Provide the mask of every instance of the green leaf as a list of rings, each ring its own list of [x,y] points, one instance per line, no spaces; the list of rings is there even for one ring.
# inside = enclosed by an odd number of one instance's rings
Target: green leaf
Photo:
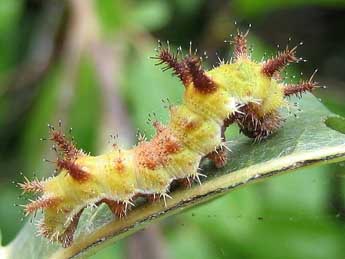
[[[78,230],[77,237],[71,247],[63,249],[56,245],[49,244],[46,240],[34,237],[34,228],[29,222],[11,244],[0,251],[5,256],[2,258],[82,258],[95,252],[105,246],[133,233],[155,221],[180,212],[185,209],[208,201],[237,188],[259,180],[295,170],[302,167],[337,162],[345,160],[345,135],[328,127],[324,121],[333,116],[313,95],[306,95],[301,101],[291,98],[291,103],[299,102],[302,112],[298,111],[291,105],[292,112],[298,112],[296,116],[285,114],[286,122],[279,132],[267,140],[253,145],[252,141],[242,136],[237,137],[231,144],[231,159],[223,169],[215,169],[208,162],[203,165],[204,171],[208,176],[201,185],[196,185],[188,189],[176,191],[171,194],[173,198],[167,201],[167,206],[162,202],[138,206],[123,220],[113,220],[109,211],[103,206],[96,209],[88,209],[82,217]]]

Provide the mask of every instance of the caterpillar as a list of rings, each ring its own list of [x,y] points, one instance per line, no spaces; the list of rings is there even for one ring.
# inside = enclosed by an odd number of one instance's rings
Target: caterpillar
[[[136,199],[142,197],[151,202],[161,198],[169,198],[169,188],[174,181],[187,187],[195,180],[200,182],[201,175],[199,168],[200,161],[204,158],[211,160],[216,167],[223,167],[227,162],[229,154],[224,133],[229,125],[237,124],[243,134],[257,141],[261,141],[276,132],[283,125],[283,119],[280,113],[281,109],[287,106],[287,97],[294,95],[300,96],[306,92],[310,92],[319,86],[312,78],[296,84],[285,84],[280,72],[290,63],[297,62],[301,59],[296,58],[296,47],[280,51],[275,57],[259,62],[252,60],[247,45],[247,33],[238,32],[231,41],[234,46],[232,61],[221,63],[209,71],[203,70],[201,58],[191,51],[186,55],[171,51],[169,46],[165,47],[160,43],[155,57],[160,65],[164,64],[163,70],[172,70],[173,74],[179,78],[185,89],[181,105],[169,105],[170,121],[165,125],[156,120],[152,122],[156,134],[150,141],[140,137],[137,145],[131,149],[125,150],[116,145],[108,152],[97,156],[91,156],[78,149],[71,140],[67,139],[61,130],[50,127],[50,140],[54,142],[59,154],[56,163],[58,174],[47,179],[29,181],[26,177],[24,182],[19,184],[23,191],[37,194],[38,198],[23,206],[26,215],[34,214],[39,210],[43,210],[43,216],[38,225],[38,233],[53,242],[59,242],[65,247],[70,246],[82,212],[88,206],[105,203],[117,218],[124,218],[128,210],[135,205]]]

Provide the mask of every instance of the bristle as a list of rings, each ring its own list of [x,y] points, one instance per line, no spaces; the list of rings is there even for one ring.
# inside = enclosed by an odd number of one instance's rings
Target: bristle
[[[42,197],[37,200],[29,202],[31,203],[26,204],[24,210],[26,214],[27,215],[28,215],[35,212],[40,209],[47,208],[55,207],[60,201],[60,199],[55,197]]]
[[[166,67],[163,68],[163,72],[169,69],[173,69],[175,75],[177,75],[186,87],[190,83],[191,79],[190,72],[185,62],[183,61],[185,60],[179,61],[176,54],[172,54],[170,50],[168,49],[160,49],[159,53],[155,58],[160,60],[160,62],[156,65],[166,64]]]
[[[235,59],[238,59],[242,57],[248,57],[247,41],[246,37],[248,33],[248,32],[244,34],[240,32],[239,31],[232,42],[234,45],[234,55]]]
[[[66,139],[62,132],[56,130],[52,130],[50,140],[54,141],[57,145],[64,153],[67,158],[72,159],[76,158],[76,157],[80,152],[73,144],[72,142]]]
[[[216,84],[207,76],[201,66],[201,62],[200,58],[195,56],[191,56],[186,59],[186,62],[192,76],[192,80],[196,89],[197,89],[202,93],[206,93],[204,94],[210,93],[216,90],[217,88]]]
[[[284,95],[286,96],[290,96],[296,94],[294,95],[299,96],[306,92],[310,92],[316,88],[318,87],[317,83],[311,80],[307,81],[303,81],[298,84],[289,84],[284,86]]]
[[[90,176],[87,172],[82,169],[73,161],[65,159],[58,159],[57,161],[57,165],[60,170],[63,169],[67,170],[69,175],[74,179],[81,182],[88,180]]]
[[[28,178],[25,177],[25,181],[24,183],[20,183],[18,184],[23,191],[25,193],[30,192],[35,193],[39,193],[43,192],[44,187],[42,182],[36,179],[29,181]]]
[[[295,56],[295,51],[297,47],[292,48],[294,49],[289,50],[287,47],[286,50],[282,52],[279,52],[277,56],[274,58],[270,59],[266,61],[262,68],[262,72],[267,76],[270,77],[274,76],[275,73],[279,72],[289,63],[293,62],[297,62],[298,60]]]

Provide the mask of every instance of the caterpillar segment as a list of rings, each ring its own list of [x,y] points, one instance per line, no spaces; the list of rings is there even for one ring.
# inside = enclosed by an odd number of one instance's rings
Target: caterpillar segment
[[[124,218],[127,212],[134,204],[137,197],[146,197],[148,201],[153,202],[159,198],[170,198],[168,192],[173,181],[188,187],[194,179],[200,182],[199,164],[202,158],[206,157],[213,161],[218,168],[225,165],[228,155],[224,132],[229,125],[236,123],[243,134],[256,140],[261,140],[273,134],[282,124],[280,110],[286,106],[286,97],[311,91],[318,86],[312,80],[296,85],[286,85],[280,80],[279,72],[290,62],[296,62],[295,48],[279,53],[275,58],[259,63],[251,59],[247,51],[246,34],[238,33],[234,39],[234,58],[232,63],[224,63],[208,71],[203,70],[200,58],[190,53],[184,57],[171,53],[170,48],[164,48],[160,45],[156,58],[160,64],[166,64],[164,70],[172,69],[174,74],[179,77],[185,88],[183,99],[181,105],[169,106],[170,120],[165,126],[157,121],[153,122],[157,134],[149,141],[142,137],[136,146],[126,151],[116,146],[110,151],[97,157],[85,154],[78,149],[59,131],[51,130],[51,140],[55,142],[60,152],[56,162],[59,173],[55,176],[42,181],[35,180],[31,182],[27,180],[19,186],[26,192],[38,193],[39,197],[25,206],[25,212],[30,215],[38,210],[43,210],[43,218],[39,225],[39,234],[53,241],[58,241],[68,247],[73,241],[73,235],[83,210],[87,207],[106,203],[117,218]]]

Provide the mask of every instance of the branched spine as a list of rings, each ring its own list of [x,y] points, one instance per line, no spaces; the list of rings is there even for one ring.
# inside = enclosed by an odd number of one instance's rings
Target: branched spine
[[[188,58],[187,57],[186,62],[188,67],[191,75],[192,76],[192,80],[196,89],[197,89],[201,92],[207,94],[212,92],[216,90],[217,88],[216,84],[206,75],[204,70],[202,69],[200,57],[192,56]]]
[[[274,58],[270,59],[266,61],[262,68],[262,71],[266,76],[270,77],[274,76],[274,74],[279,72],[289,63],[293,62],[297,62],[298,60],[295,56],[295,54],[297,46],[290,50],[287,47],[285,51],[279,52],[278,55]]]
[[[189,70],[184,59],[180,61],[178,59],[178,55],[176,54],[171,53],[170,48],[163,48],[160,46],[158,55],[152,58],[157,59],[160,61],[155,65],[159,65],[166,64],[166,66],[162,68],[163,71],[170,70],[168,69],[173,69],[173,74],[179,77],[183,84],[186,86],[191,82],[191,79]]]
[[[247,40],[246,38],[248,34],[249,31],[248,31],[244,34],[238,31],[232,42],[234,45],[234,55],[235,59],[244,58],[242,57],[247,58],[248,56]]]
[[[318,70],[315,70],[314,72],[308,81],[302,81],[298,84],[289,84],[284,86],[284,95],[287,96],[288,96],[294,95],[302,97],[302,93],[309,92],[313,91],[314,89],[319,87],[317,82],[314,82],[313,79]]]

